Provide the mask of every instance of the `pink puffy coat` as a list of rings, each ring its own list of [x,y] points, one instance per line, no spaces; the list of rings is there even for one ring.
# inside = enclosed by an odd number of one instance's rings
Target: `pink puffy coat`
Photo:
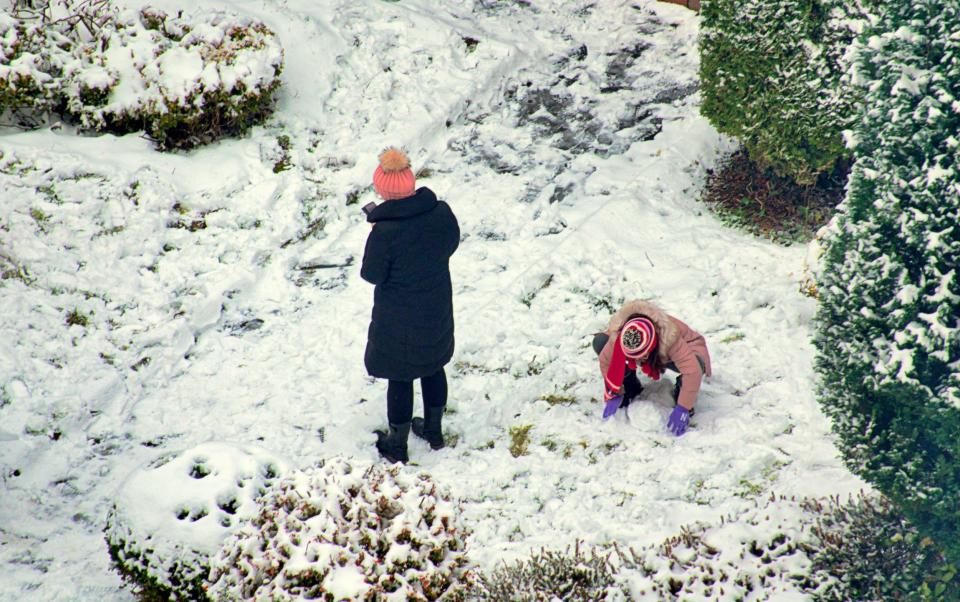
[[[665,366],[672,363],[683,377],[678,403],[689,410],[693,408],[697,398],[703,376],[712,374],[711,361],[704,337],[680,320],[668,314],[647,300],[634,300],[626,303],[612,316],[606,329],[609,339],[599,355],[601,375],[607,374],[619,330],[630,317],[636,314],[645,315],[651,319],[655,326],[659,343],[658,352],[660,363]]]

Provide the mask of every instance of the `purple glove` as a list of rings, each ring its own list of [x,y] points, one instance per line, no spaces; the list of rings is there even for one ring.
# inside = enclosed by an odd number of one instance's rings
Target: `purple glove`
[[[683,406],[677,405],[673,410],[668,420],[667,427],[674,435],[679,436],[683,435],[687,429],[689,423],[690,417],[689,411],[685,408]]]
[[[613,397],[606,402],[605,407],[603,413],[603,419],[606,420],[615,414],[619,408],[623,400],[622,395],[618,395]]]

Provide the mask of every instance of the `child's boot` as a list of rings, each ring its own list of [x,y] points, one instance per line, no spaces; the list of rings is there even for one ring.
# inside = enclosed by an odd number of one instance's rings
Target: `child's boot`
[[[643,388],[637,377],[636,371],[628,369],[625,374],[623,385],[623,401],[620,407],[626,407],[638,396],[642,393]]]

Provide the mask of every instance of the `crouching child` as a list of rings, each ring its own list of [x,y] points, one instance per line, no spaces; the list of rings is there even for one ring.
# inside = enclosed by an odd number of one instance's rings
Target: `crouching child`
[[[644,300],[634,300],[626,303],[612,316],[606,330],[594,336],[593,347],[599,358],[600,371],[604,381],[605,418],[611,416],[621,407],[625,407],[643,391],[637,374],[638,370],[651,379],[656,381],[668,370],[678,373],[673,391],[674,408],[668,421],[668,429],[677,436],[684,434],[694,410],[703,377],[712,375],[710,357],[704,337],[679,319],[665,312],[651,302]]]

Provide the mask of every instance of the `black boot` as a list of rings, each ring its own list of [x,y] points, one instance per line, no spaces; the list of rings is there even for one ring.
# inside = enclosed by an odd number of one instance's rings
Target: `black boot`
[[[442,419],[444,407],[436,407],[426,406],[424,409],[424,418],[414,417],[412,423],[412,429],[415,435],[427,441],[433,450],[438,450],[444,448],[445,444],[442,431]]]
[[[636,371],[627,369],[623,382],[623,388],[624,392],[623,396],[623,400],[620,407],[627,407],[636,397],[642,393],[643,388],[637,377]]]
[[[389,424],[389,433],[381,431],[375,431],[377,436],[376,446],[381,456],[391,463],[401,462],[406,463],[409,459],[408,454],[407,443],[409,432],[412,424],[408,422],[401,424]]]

